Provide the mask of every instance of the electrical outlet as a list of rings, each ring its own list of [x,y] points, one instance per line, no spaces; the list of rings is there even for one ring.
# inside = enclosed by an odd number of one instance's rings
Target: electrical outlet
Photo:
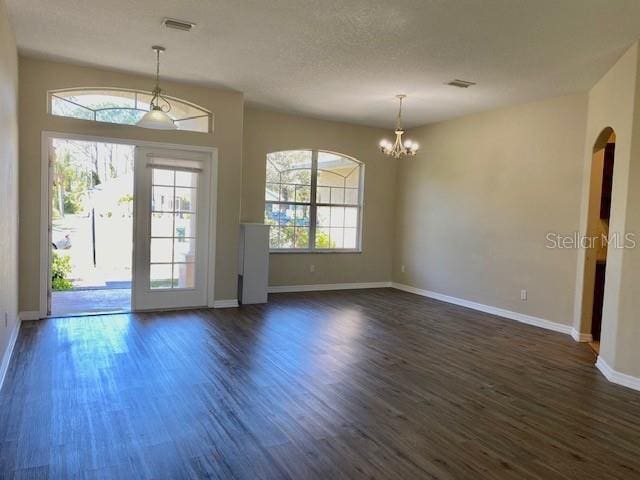
[[[527,299],[527,291],[526,289],[522,289],[520,295],[520,297],[522,301],[526,301]]]
[[[406,268],[404,264],[402,265],[401,266],[401,273],[405,273],[406,272]]]
[[[311,264],[309,268],[309,271],[312,273],[316,272],[315,271],[315,265],[313,264]]]

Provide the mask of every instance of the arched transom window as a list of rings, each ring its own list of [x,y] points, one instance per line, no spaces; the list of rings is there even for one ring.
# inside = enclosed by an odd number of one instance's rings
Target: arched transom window
[[[267,157],[265,202],[265,223],[270,224],[270,247],[272,251],[359,251],[361,246],[362,191],[364,167],[359,161],[340,154],[316,150],[295,150],[270,153]]]
[[[151,92],[123,89],[84,88],[78,89],[53,90],[49,92],[49,114],[93,121],[129,125],[135,125],[145,113],[149,111],[149,106],[152,96]],[[179,130],[208,133],[212,131],[213,123],[212,113],[206,109],[185,101],[172,97],[167,97],[171,105],[171,110],[167,113],[173,120]]]

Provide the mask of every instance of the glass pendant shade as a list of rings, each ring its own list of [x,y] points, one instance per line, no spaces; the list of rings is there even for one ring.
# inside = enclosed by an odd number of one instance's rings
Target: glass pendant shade
[[[154,106],[151,110],[144,115],[137,123],[137,126],[150,129],[165,130],[176,130],[177,126],[167,113],[162,110],[159,106]]]

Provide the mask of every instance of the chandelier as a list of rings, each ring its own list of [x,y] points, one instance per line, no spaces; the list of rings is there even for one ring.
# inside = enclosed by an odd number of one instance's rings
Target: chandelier
[[[401,123],[402,107],[402,103],[406,95],[401,94],[396,96],[399,100],[399,109],[397,117],[395,132],[396,137],[394,143],[384,138],[380,143],[380,148],[381,152],[392,157],[397,158],[404,156],[411,156],[415,155],[419,148],[419,144],[408,139],[403,141],[402,137],[405,132],[402,127]]]
[[[159,85],[160,57],[160,53],[165,51],[165,48],[160,46],[153,46],[152,48],[156,53],[156,83],[152,93],[149,111],[138,121],[136,125],[144,128],[164,130],[174,130],[178,128],[168,113],[171,109],[171,105],[167,99],[163,96],[163,92]]]

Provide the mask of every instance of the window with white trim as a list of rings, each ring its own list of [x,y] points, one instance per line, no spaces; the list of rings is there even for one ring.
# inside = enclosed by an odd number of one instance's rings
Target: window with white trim
[[[144,91],[126,89],[84,88],[71,88],[73,89],[55,90],[48,92],[49,108],[49,113],[53,115],[100,122],[129,125],[135,125],[149,109],[152,93]],[[213,119],[211,112],[190,102],[167,96],[171,107],[167,113],[174,122],[178,130],[190,131],[207,133],[212,131]]]
[[[361,227],[364,165],[351,157],[321,150],[291,150],[267,154],[265,201],[265,223],[270,225],[270,250],[275,251],[359,251],[361,247]]]

